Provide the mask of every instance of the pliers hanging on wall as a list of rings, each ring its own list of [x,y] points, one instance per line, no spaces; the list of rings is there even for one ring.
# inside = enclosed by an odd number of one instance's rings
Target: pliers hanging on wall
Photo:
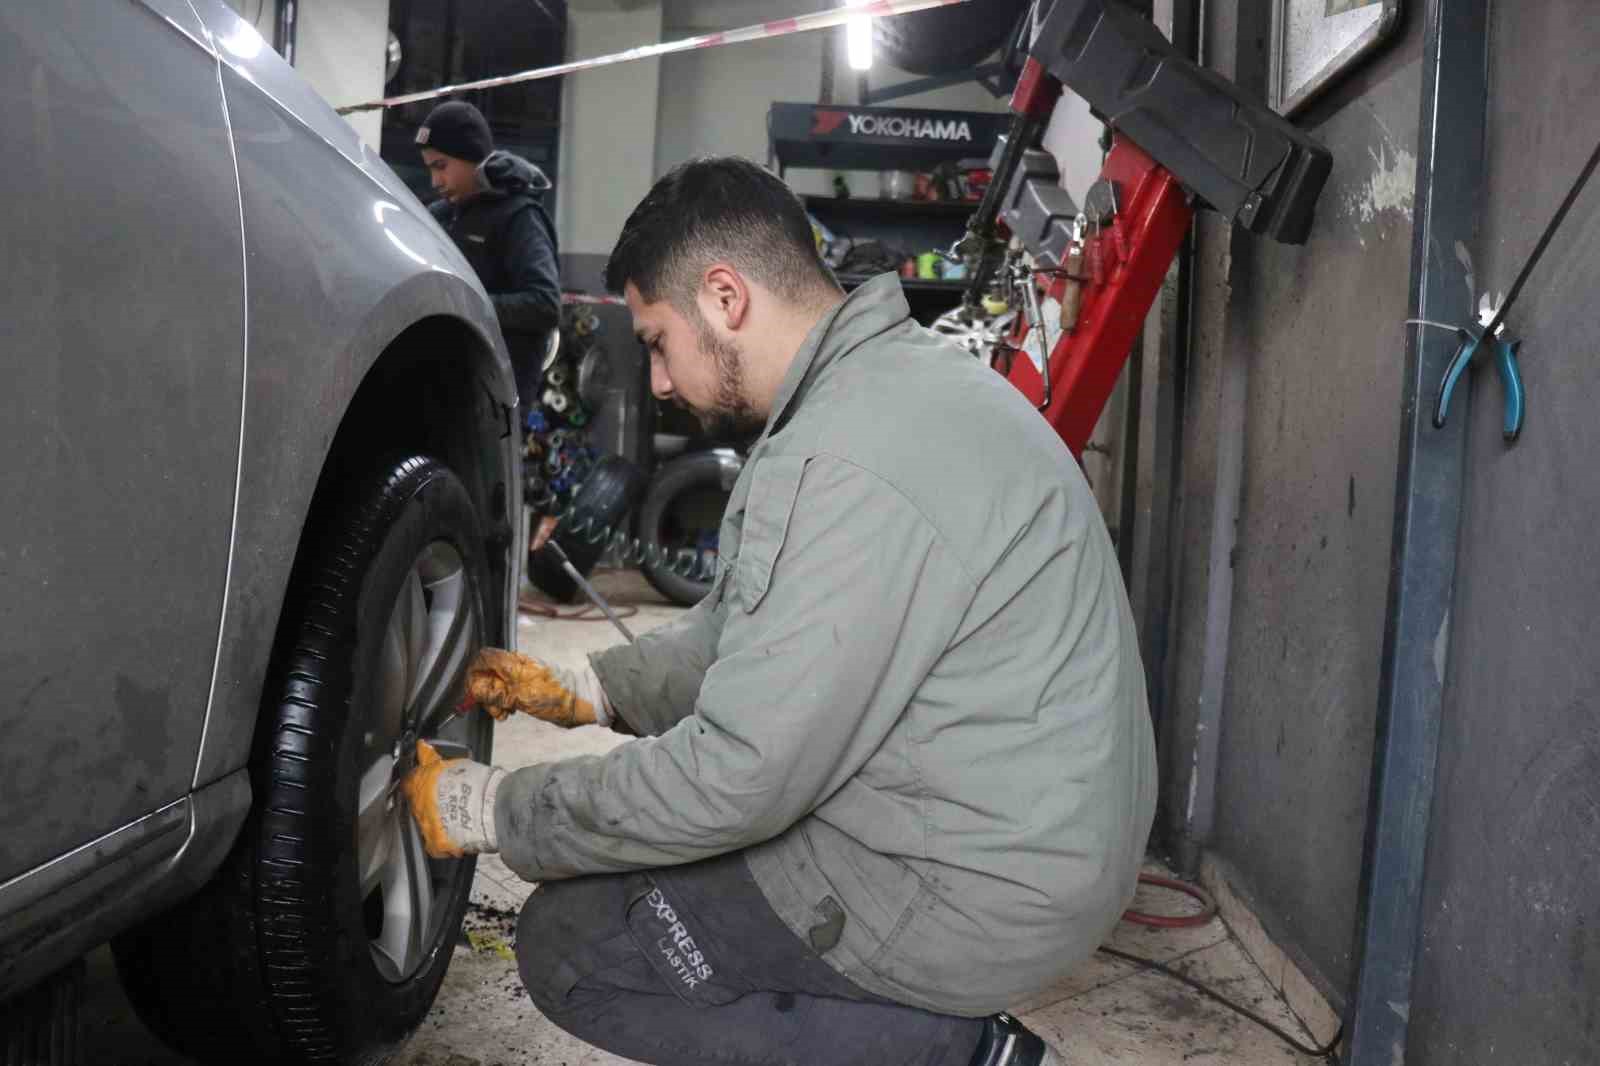
[[[1600,145],[1597,145],[1536,244],[1533,251],[1519,272],[1507,296],[1502,300],[1491,300],[1486,293],[1479,302],[1480,334],[1476,336],[1464,329],[1457,329],[1461,344],[1449,365],[1441,385],[1433,420],[1434,428],[1443,428],[1452,391],[1478,350],[1487,345],[1490,349],[1507,395],[1503,435],[1507,443],[1514,443],[1522,432],[1525,410],[1525,395],[1517,360],[1520,341],[1502,340],[1504,320],[1542,257],[1600,163]],[[1410,320],[1423,325],[1437,324],[1418,320]]]
[[[1477,337],[1465,329],[1456,329],[1460,344],[1446,371],[1440,387],[1432,422],[1436,429],[1445,426],[1452,393],[1457,383],[1480,350],[1487,348],[1498,372],[1505,396],[1503,436],[1507,443],[1514,443],[1520,435],[1525,420],[1526,398],[1517,358],[1521,340],[1504,340],[1504,326],[1500,312],[1505,305],[1504,301],[1493,301],[1487,293],[1480,299],[1479,326],[1484,332]]]

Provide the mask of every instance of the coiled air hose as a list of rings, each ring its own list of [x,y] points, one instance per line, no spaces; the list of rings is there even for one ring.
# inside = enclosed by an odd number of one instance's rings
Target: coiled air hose
[[[583,515],[575,502],[557,515],[556,530],[587,545],[604,545],[600,554],[611,552],[622,566],[641,568],[646,567],[668,570],[690,581],[710,582],[717,574],[717,554],[687,547],[673,548],[629,534],[625,529],[599,522],[591,515]]]
[[[568,550],[581,545],[588,549],[584,554],[596,559],[610,551],[622,566],[657,569],[670,572],[689,581],[710,582],[717,574],[717,554],[688,547],[673,548],[633,535],[623,525],[643,487],[643,479],[635,467],[616,456],[604,456],[572,492],[570,503],[558,509],[559,496],[543,482],[524,502],[537,513],[555,513],[555,533]]]

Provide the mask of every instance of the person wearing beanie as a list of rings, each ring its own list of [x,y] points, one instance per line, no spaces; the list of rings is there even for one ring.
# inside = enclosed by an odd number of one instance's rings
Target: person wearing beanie
[[[495,149],[489,125],[477,107],[462,101],[448,101],[433,109],[415,137],[433,187],[441,196],[429,209],[466,256],[491,298],[510,353],[524,415],[538,401],[541,387],[541,366],[551,333],[559,328],[561,306],[556,232],[543,201],[552,183],[538,167],[515,154]]]

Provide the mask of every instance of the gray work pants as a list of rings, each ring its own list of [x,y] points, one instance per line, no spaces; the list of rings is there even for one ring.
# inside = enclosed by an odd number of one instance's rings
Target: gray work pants
[[[543,884],[528,900],[519,918],[516,952],[522,979],[534,1004],[555,1024],[592,1045],[652,1066],[697,1066],[713,1063],[748,1066],[969,1066],[982,1030],[982,1020],[935,1014],[877,997],[847,980],[793,933],[771,909],[739,854],[684,866],[618,875],[593,876]]]

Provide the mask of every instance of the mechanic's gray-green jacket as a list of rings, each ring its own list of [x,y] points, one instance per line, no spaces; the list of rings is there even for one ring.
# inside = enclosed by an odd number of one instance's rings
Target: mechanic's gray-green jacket
[[[1135,632],[1111,543],[1084,478],[1060,440],[1009,382],[912,321],[896,276],[871,280],[816,326],[787,373],[767,427],[735,487],[719,537],[723,568],[710,596],[675,623],[592,660],[617,712],[644,738],[605,755],[525,768],[510,775],[499,790],[495,816],[505,863],[529,880],[688,863],[739,848],[776,913],[851,981],[900,1003],[973,1016],[1011,1007],[1081,963],[1107,935],[1131,897],[1154,813],[1154,747]]]

